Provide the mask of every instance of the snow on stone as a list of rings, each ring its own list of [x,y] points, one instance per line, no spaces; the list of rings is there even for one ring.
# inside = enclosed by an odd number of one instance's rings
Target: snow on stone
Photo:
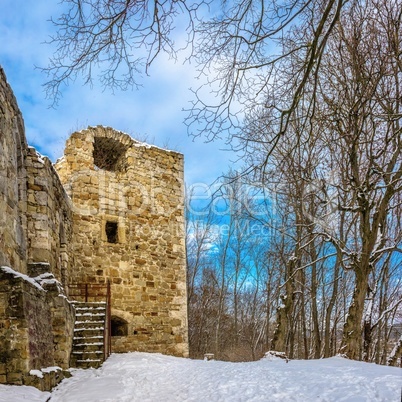
[[[29,264],[31,265],[35,265],[46,266],[50,268],[50,263],[45,261],[40,261],[38,262],[33,262]]]
[[[62,156],[56,160],[55,165],[64,161],[65,160],[65,156],[64,155]]]
[[[51,402],[133,402],[137,401],[148,402],[276,402],[310,402],[358,401],[362,402],[399,401],[401,397],[402,379],[402,369],[348,360],[338,356],[327,359],[313,360],[296,360],[272,359],[271,355],[256,362],[240,363],[194,360],[161,355],[134,352],[125,354],[114,354],[98,369],[71,369],[72,377],[64,380],[53,390],[52,394],[41,392],[31,387],[0,386],[0,402],[11,401],[44,401],[51,396]]]
[[[264,358],[265,359],[269,361],[273,361],[284,360],[287,362],[288,362],[288,358],[285,353],[286,352],[268,351],[269,352],[265,353]]]
[[[89,316],[94,317],[99,316],[103,316],[106,314],[102,313],[76,313],[76,316],[80,316],[82,317]]]
[[[92,328],[76,328],[75,327],[74,332],[85,331],[89,331],[104,330],[104,327],[96,327]]]
[[[51,272],[44,273],[36,277],[30,277],[17,271],[16,271],[9,267],[5,266],[1,266],[0,269],[5,272],[10,273],[14,275],[14,277],[18,277],[30,283],[42,291],[46,291],[43,286],[51,284],[57,284],[59,291],[63,290],[61,283],[56,279],[55,280],[54,274],[50,273]],[[49,265],[49,263],[38,263],[44,265]],[[62,293],[59,296],[65,297]]]
[[[40,370],[30,370],[29,374],[35,376],[39,378],[43,378],[43,372]]]
[[[58,288],[61,293],[63,290],[63,288],[61,284],[54,276],[54,274],[47,272],[48,273],[44,273],[34,278],[33,279],[43,287],[45,287],[45,285],[57,285]]]
[[[5,266],[1,266],[0,269],[4,271],[5,272],[10,273],[14,275],[14,277],[18,277],[30,283],[39,289],[43,291],[45,290],[40,285],[40,284],[36,282],[36,280],[26,275],[16,271],[9,267]]]
[[[44,368],[43,368],[40,370],[44,373],[48,373],[56,371],[61,371],[62,369],[61,367],[57,366],[52,366]]]
[[[95,339],[97,338],[102,339],[105,337],[102,335],[98,335],[100,336],[83,337],[75,337],[72,339]]]
[[[102,326],[105,322],[105,320],[99,321],[86,320],[84,321],[75,321],[76,326],[78,323],[79,325],[84,324],[84,325],[80,327],[81,330],[88,329],[94,329],[89,326],[92,325],[96,325],[94,324],[100,325]],[[85,325],[86,324],[91,324],[87,326],[85,326]],[[97,329],[102,329],[100,328],[99,328]]]
[[[44,158],[48,158],[47,156],[41,155],[38,151],[34,150],[36,151],[37,161],[43,164],[45,163],[45,162]]]
[[[40,378],[44,378],[43,373],[48,373],[56,371],[60,371],[62,370],[60,367],[56,366],[53,366],[49,367],[43,368],[39,370],[30,370],[29,374]],[[1,401],[1,396],[0,398]],[[1,392],[0,394],[1,395]]]
[[[78,347],[79,346],[103,346],[103,342],[96,342],[92,343],[81,343],[74,345]],[[77,338],[76,338],[74,339],[79,339]]]

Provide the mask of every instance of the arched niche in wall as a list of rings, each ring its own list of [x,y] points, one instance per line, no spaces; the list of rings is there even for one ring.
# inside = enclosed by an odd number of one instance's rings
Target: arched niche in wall
[[[112,316],[111,319],[111,335],[114,336],[127,336],[128,334],[128,322],[121,318],[116,316]]]

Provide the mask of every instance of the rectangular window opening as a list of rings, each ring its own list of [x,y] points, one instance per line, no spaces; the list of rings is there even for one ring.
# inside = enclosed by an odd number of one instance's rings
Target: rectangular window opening
[[[111,221],[107,221],[105,226],[105,230],[108,244],[109,243],[117,243],[118,241],[118,223],[116,222]]]

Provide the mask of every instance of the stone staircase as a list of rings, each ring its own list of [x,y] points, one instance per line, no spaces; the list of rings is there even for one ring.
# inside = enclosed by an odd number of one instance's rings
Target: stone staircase
[[[74,334],[72,352],[70,362],[70,367],[83,368],[88,368],[92,367],[97,368],[102,364],[105,359],[105,347],[104,340],[106,309],[106,302],[79,302],[75,301],[74,304],[76,312],[76,320],[74,330]]]

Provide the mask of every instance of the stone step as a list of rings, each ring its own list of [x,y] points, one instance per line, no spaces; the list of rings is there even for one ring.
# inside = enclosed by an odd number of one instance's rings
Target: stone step
[[[90,302],[87,303],[83,302],[73,302],[74,306],[75,306],[76,310],[82,310],[97,311],[95,310],[101,311],[106,309],[106,303],[104,303],[98,302],[100,303]]]
[[[74,331],[74,337],[76,338],[80,338],[84,337],[84,338],[97,336],[101,336],[103,340],[103,337],[104,331],[103,327],[98,327],[94,328],[75,328]]]
[[[76,313],[80,314],[85,313],[90,313],[94,314],[101,313],[105,313],[106,311],[106,307],[104,304],[92,305],[78,304],[78,305],[74,303],[74,308],[75,306]]]
[[[102,335],[86,336],[84,337],[76,336],[75,335],[73,339],[75,344],[78,343],[84,343],[84,341],[91,343],[103,342],[104,337],[103,334]]]
[[[79,317],[83,317],[87,316],[91,317],[92,316],[104,316],[106,315],[106,311],[104,310],[92,310],[76,309],[76,315]]]
[[[75,324],[75,328],[79,329],[83,329],[102,328],[103,330],[104,326],[104,320],[98,321],[93,320],[93,321],[87,320],[89,321],[76,321]]]
[[[104,351],[72,351],[73,355],[75,355],[77,359],[85,360],[86,359],[96,359],[103,358]]]
[[[74,344],[74,352],[91,352],[102,351],[102,353],[104,349],[104,345],[103,342],[100,342],[96,343],[78,343]]]
[[[75,329],[76,328],[84,329],[97,328],[103,330],[104,326],[104,320],[100,321],[76,321]]]
[[[84,320],[88,320],[101,319],[105,317],[107,315],[103,312],[99,312],[95,313],[90,312],[88,313],[76,313],[76,315],[77,319]]]
[[[101,313],[105,313],[106,310],[105,307],[89,307],[79,306],[75,306],[75,309],[77,313],[90,313],[94,314]]]
[[[104,362],[104,330],[106,311],[106,304],[102,302],[74,302],[76,313],[76,320],[74,330],[73,348],[72,352],[70,366],[80,368],[98,367]]]
[[[88,359],[86,360],[76,360],[74,367],[85,369],[92,368],[99,368],[103,362],[105,360],[101,359]]]
[[[101,365],[104,361],[104,355],[96,356],[71,355],[70,364],[71,367],[87,369],[85,368],[97,368],[101,366]]]

